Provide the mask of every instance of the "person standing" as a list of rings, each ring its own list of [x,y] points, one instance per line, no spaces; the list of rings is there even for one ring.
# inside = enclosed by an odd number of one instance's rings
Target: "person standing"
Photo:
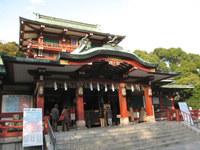
[[[100,119],[101,127],[104,127],[104,111],[102,103],[100,105],[99,111],[99,115]]]
[[[107,115],[108,123],[109,127],[112,126],[112,111],[109,106],[107,106],[106,115]]]
[[[69,115],[68,108],[66,107],[64,107],[62,111],[61,115],[64,116],[64,120],[62,120],[62,131],[65,132],[65,128],[68,132],[69,130],[69,126],[71,119],[70,120]]]
[[[58,106],[59,105],[55,104],[54,108],[51,109],[52,121],[52,126],[54,133],[55,131],[58,132],[57,127],[57,123],[59,119],[59,113]]]

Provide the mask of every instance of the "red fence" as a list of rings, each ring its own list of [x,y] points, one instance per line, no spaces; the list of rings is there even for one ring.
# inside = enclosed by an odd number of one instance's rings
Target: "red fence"
[[[4,138],[5,137],[11,137],[18,136],[22,136],[23,128],[23,120],[0,120],[0,137]],[[46,134],[48,133],[47,128],[47,117],[50,121],[50,116],[44,116],[43,120],[44,132],[42,133]],[[13,114],[11,113],[8,113],[4,114],[0,114],[0,118],[12,118]],[[22,125],[18,125],[21,123],[22,121]],[[6,124],[10,124],[11,125],[6,125]],[[20,114],[21,116],[23,115],[21,114]]]
[[[180,112],[177,108],[175,111],[167,111],[167,120],[170,121],[176,120],[177,121],[182,121],[183,120]],[[191,115],[197,118],[199,118],[200,116],[200,110],[190,110]]]

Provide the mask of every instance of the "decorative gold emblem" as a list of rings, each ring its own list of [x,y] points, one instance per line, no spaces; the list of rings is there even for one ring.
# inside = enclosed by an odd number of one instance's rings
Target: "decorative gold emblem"
[[[66,60],[60,60],[60,65],[69,65],[68,61],[69,62],[70,61]]]

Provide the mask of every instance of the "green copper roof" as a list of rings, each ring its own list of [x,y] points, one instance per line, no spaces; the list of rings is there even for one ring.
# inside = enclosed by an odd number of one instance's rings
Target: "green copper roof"
[[[69,20],[57,18],[48,16],[42,15],[38,13],[34,13],[36,16],[36,21],[38,21],[54,25],[62,26],[67,28],[71,28],[83,30],[88,30],[94,32],[94,31],[97,32],[102,32],[99,29],[99,25],[85,23]]]
[[[62,53],[62,52],[58,55],[57,59],[64,59],[81,60],[86,59],[100,55],[112,56],[112,57],[116,56],[122,58],[124,57],[129,59],[134,60],[139,63],[147,67],[151,68],[155,68],[159,65],[157,64],[148,62],[143,60],[133,53],[131,53],[127,51],[120,51],[110,47],[111,48],[99,47],[95,47],[97,48],[92,48],[87,50],[80,53],[75,54],[69,53]]]
[[[4,61],[7,60],[17,62],[32,63],[38,63],[53,64],[59,64],[59,61],[55,60],[41,59],[30,58],[18,57],[13,56],[1,55],[1,56]]]
[[[157,74],[158,73],[166,74],[164,73],[168,74],[172,74],[177,75],[181,74],[181,72],[177,72],[167,71],[160,70],[156,70]],[[169,78],[168,80],[170,80]],[[164,82],[166,82],[165,80]]]
[[[31,20],[24,18],[20,17],[20,32],[22,28],[21,24],[22,20],[23,22],[27,22],[35,24],[48,26],[52,27],[66,29],[67,27],[67,30],[78,31],[80,32],[91,33],[99,35],[108,36],[114,37],[115,35],[113,34],[101,32],[96,30],[92,30],[75,26],[72,27],[61,24],[50,23],[48,22],[43,22]],[[127,36],[121,35],[117,37],[124,39]]]
[[[184,89],[190,89],[195,87],[192,85],[175,85],[167,84],[169,85],[164,85],[159,88],[171,88]]]

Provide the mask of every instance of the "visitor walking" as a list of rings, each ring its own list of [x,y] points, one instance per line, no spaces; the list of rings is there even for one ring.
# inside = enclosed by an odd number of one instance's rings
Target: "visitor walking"
[[[69,127],[71,120],[69,116],[68,108],[66,107],[64,107],[62,111],[61,116],[64,116],[64,120],[62,120],[62,131],[65,132],[65,128],[68,132],[69,131]]]
[[[112,111],[109,106],[107,106],[106,115],[107,115],[108,123],[109,127],[112,126]]]
[[[103,104],[101,102],[99,110],[99,115],[100,119],[101,127],[104,127],[105,123],[104,122],[104,113]]]
[[[59,105],[55,104],[54,108],[51,109],[52,121],[52,127],[54,132],[57,131],[58,133],[57,127],[57,123],[59,119],[59,113],[58,106]]]

